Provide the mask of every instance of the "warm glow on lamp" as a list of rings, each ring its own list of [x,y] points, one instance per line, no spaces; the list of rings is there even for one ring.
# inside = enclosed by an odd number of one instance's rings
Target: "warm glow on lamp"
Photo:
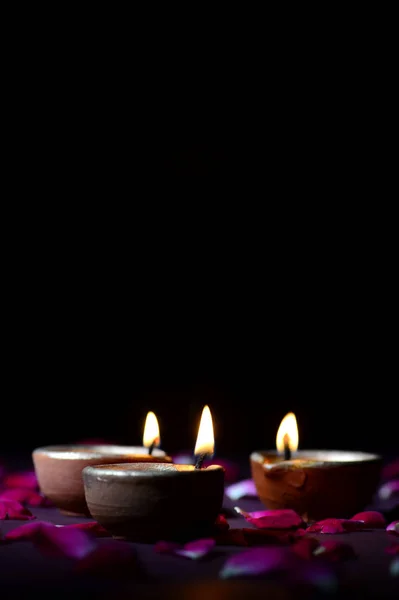
[[[276,446],[278,452],[286,452],[287,449],[292,452],[295,452],[298,448],[298,430],[296,418],[294,413],[290,412],[283,419],[278,430],[276,438]]]
[[[144,429],[143,440],[143,446],[147,448],[152,448],[160,444],[160,434],[158,422],[156,417],[154,413],[150,411],[147,415]]]
[[[211,413],[209,408],[206,404],[203,409],[196,443],[194,453],[196,456],[203,455],[213,455],[214,451],[214,438],[213,425]]]

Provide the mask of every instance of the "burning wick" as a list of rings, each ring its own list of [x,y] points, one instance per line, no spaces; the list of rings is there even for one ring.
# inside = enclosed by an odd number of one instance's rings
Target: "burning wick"
[[[150,455],[152,455],[153,450],[155,446],[155,441],[149,446],[148,453]]]
[[[199,455],[195,464],[195,469],[201,469],[202,467],[202,465],[207,455],[208,454],[204,453]]]
[[[284,460],[290,460],[291,458],[291,451],[289,445],[289,438],[288,434],[285,434],[283,439],[284,445]]]

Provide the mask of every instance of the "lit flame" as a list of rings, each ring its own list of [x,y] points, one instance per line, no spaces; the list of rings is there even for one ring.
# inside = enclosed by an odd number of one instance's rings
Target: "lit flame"
[[[298,448],[298,430],[296,418],[294,413],[290,412],[283,419],[278,430],[276,438],[276,447],[279,452],[284,452],[285,442],[287,443],[290,450],[294,453]]]
[[[196,443],[194,453],[196,455],[206,454],[213,455],[214,451],[214,436],[212,418],[210,410],[206,404],[203,409]]]
[[[160,434],[158,422],[156,417],[154,413],[150,411],[147,415],[144,429],[143,440],[143,445],[148,448],[153,445],[159,445],[160,441]]]

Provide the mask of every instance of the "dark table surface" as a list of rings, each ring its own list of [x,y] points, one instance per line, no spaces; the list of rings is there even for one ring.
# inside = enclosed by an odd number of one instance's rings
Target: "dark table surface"
[[[395,540],[384,530],[365,531],[333,535],[311,534],[320,539],[341,540],[351,544],[357,557],[337,564],[338,588],[333,595],[317,591],[301,590],[283,582],[266,579],[220,580],[219,573],[226,559],[234,553],[243,552],[245,548],[229,546],[217,546],[213,552],[199,562],[172,555],[156,554],[153,545],[132,543],[137,552],[143,575],[138,578],[134,575],[122,579],[104,576],[99,573],[94,576],[76,574],[72,569],[71,560],[66,558],[44,557],[30,541],[8,544],[0,543],[0,598],[100,598],[154,598],[222,600],[241,598],[317,598],[321,597],[360,598],[399,598],[399,577],[392,577],[388,570],[393,557],[384,550]],[[257,499],[243,499],[233,502],[226,497],[224,503],[230,527],[251,527],[242,517],[233,513],[232,509],[235,504],[248,511],[265,509]],[[56,508],[30,508],[37,519],[57,524],[67,524],[87,521],[89,519],[63,516]],[[0,531],[4,536],[6,532],[23,525],[23,521],[6,520],[0,522]],[[108,538],[101,538],[97,540],[100,545],[108,542]]]

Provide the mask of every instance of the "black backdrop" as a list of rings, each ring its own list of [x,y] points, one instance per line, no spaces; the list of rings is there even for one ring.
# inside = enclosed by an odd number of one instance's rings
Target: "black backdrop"
[[[382,225],[375,220],[376,214],[341,202],[331,191],[335,182],[344,183],[333,163],[325,180],[306,169],[307,162],[290,161],[290,174],[280,165],[277,175],[262,158],[262,146],[253,146],[251,156],[229,140],[198,144],[184,141],[179,145],[147,145],[132,163],[121,152],[109,171],[107,161],[81,163],[53,160],[51,172],[35,161],[27,183],[36,191],[41,184],[51,202],[14,205],[14,217],[5,223],[6,245],[3,260],[3,365],[0,425],[1,452],[27,452],[39,445],[101,437],[125,443],[139,443],[146,411],[154,409],[160,420],[163,447],[170,452],[193,448],[201,409],[208,402],[214,415],[218,455],[245,455],[255,448],[274,447],[276,430],[283,415],[294,410],[300,427],[300,447],[343,448],[397,453],[397,310],[390,216],[382,211]],[[302,199],[311,184],[313,202]],[[354,175],[366,177],[365,165]],[[287,180],[296,175],[288,193]]]

